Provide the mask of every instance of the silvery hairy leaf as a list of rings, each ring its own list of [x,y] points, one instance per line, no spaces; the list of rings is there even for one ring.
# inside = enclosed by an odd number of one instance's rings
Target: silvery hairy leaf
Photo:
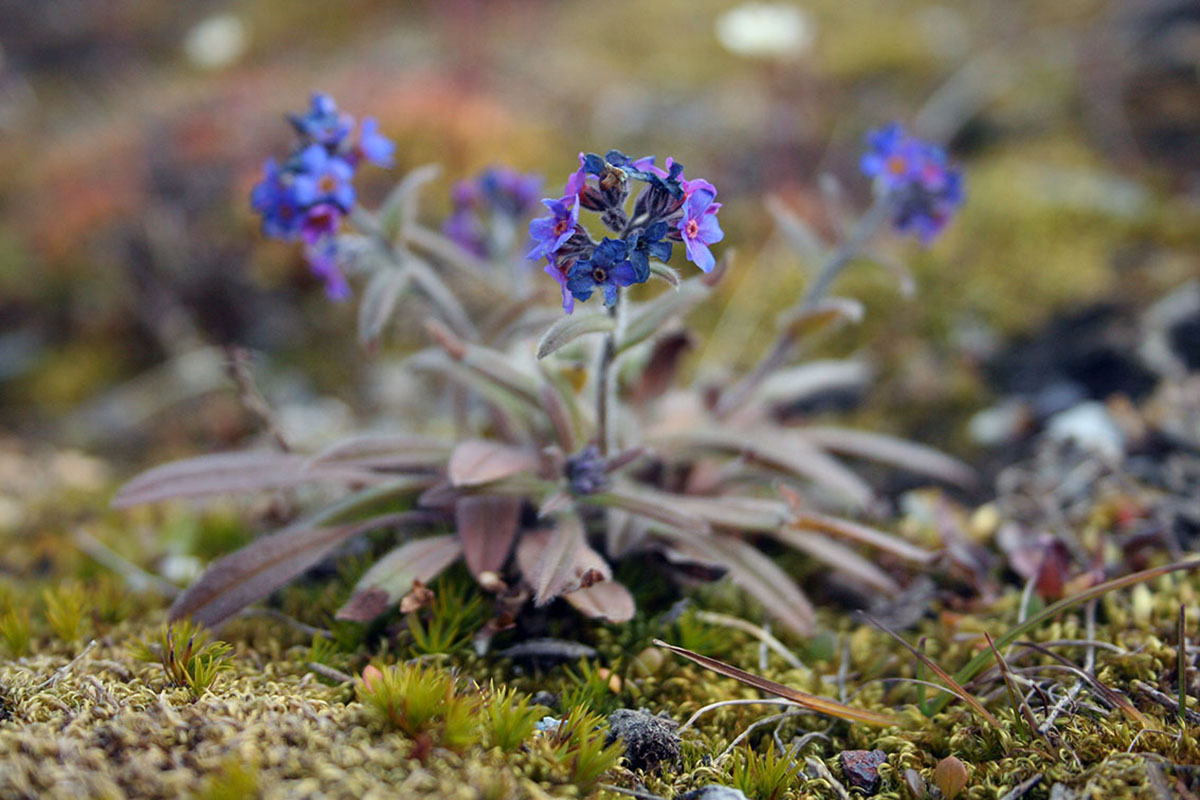
[[[799,429],[799,434],[805,439],[823,449],[855,457],[877,461],[963,487],[972,487],[976,480],[975,472],[963,462],[927,446],[888,435],[831,426],[812,426]]]
[[[585,335],[597,333],[609,333],[615,329],[616,321],[612,316],[604,312],[587,312],[564,316],[552,325],[542,336],[537,346],[537,358],[542,359],[568,344]]]
[[[411,283],[411,276],[407,271],[389,266],[378,270],[368,282],[363,292],[359,307],[358,320],[359,340],[365,346],[371,346],[377,341],[391,317],[399,298]]]
[[[425,521],[427,515],[416,512],[400,512],[357,522],[333,526],[314,525],[312,520],[301,520],[275,533],[261,538],[211,564],[197,581],[177,598],[169,611],[169,619],[174,620],[189,617],[208,627],[217,626],[248,605],[265,597],[320,562],[340,543],[353,536],[375,528]]]
[[[808,264],[816,264],[824,257],[825,249],[819,237],[812,229],[810,225],[799,217],[783,203],[779,197],[772,195],[766,199],[765,204],[779,231]]]
[[[586,616],[612,623],[622,623],[631,620],[635,612],[635,602],[633,596],[625,586],[612,580],[607,580],[563,595],[565,600]]]
[[[427,470],[441,466],[452,450],[452,444],[438,439],[416,435],[379,433],[361,435],[335,443],[311,457],[309,463],[315,465],[338,464],[357,467],[400,471],[407,470]]]
[[[403,234],[414,224],[419,211],[419,194],[421,189],[440,175],[441,167],[437,164],[426,164],[410,170],[396,185],[385,200],[379,211],[379,219],[383,229],[390,238]]]
[[[618,347],[620,351],[626,350],[651,337],[670,321],[687,313],[694,306],[707,296],[710,290],[700,279],[693,278],[680,284],[676,290],[664,292],[656,298],[632,308]]]

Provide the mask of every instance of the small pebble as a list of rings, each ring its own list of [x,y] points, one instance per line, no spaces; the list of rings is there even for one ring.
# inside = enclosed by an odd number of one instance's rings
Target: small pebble
[[[680,796],[679,800],[748,800],[747,796],[739,789],[713,784],[687,792]]]
[[[846,782],[851,786],[862,790],[872,796],[879,788],[881,780],[877,768],[887,760],[887,754],[881,750],[845,750],[840,753],[840,760]]]

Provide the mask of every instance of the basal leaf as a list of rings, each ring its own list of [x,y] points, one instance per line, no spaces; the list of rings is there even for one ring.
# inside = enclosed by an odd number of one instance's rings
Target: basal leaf
[[[472,575],[477,578],[484,572],[499,572],[506,562],[518,530],[521,502],[517,497],[480,495],[461,498],[455,505],[455,521],[465,561]]]
[[[607,580],[563,595],[564,599],[586,616],[612,623],[622,623],[631,620],[635,612],[635,602],[633,596],[625,586],[612,580]]]
[[[540,464],[537,454],[524,449],[485,440],[468,440],[459,444],[450,456],[447,471],[448,480],[454,487],[477,486],[489,483],[523,472],[534,472]]]
[[[887,435],[830,426],[813,426],[800,429],[799,435],[821,448],[846,455],[887,463],[908,471],[926,475],[958,486],[969,487],[975,484],[976,476],[973,470],[961,461],[924,445]]]
[[[565,593],[572,592],[611,578],[611,569],[605,560],[585,542],[583,525],[576,514],[564,514],[557,518],[553,528],[527,532],[522,536],[517,548],[517,562],[523,577],[533,590],[535,605],[540,606]]]
[[[461,556],[462,550],[457,535],[447,534],[408,541],[386,554],[361,577],[349,599],[336,614],[337,619],[355,621],[368,621],[387,610],[411,590],[414,582],[429,583]]]

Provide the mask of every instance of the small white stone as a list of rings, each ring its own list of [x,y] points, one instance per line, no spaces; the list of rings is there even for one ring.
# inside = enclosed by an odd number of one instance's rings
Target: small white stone
[[[718,17],[715,22],[715,33],[720,44],[731,53],[749,58],[780,59],[799,56],[810,49],[816,36],[810,16],[799,7],[789,3],[770,3],[750,2],[739,5]]]
[[[1103,403],[1096,401],[1088,401],[1056,414],[1048,421],[1046,433],[1048,437],[1061,441],[1073,440],[1079,445],[1097,455],[1114,460],[1119,460],[1124,452],[1124,434]]]
[[[188,60],[195,66],[202,69],[217,69],[233,65],[245,52],[248,45],[248,33],[245,25],[236,15],[224,13],[211,16],[194,25],[188,32],[183,43],[184,52]]]

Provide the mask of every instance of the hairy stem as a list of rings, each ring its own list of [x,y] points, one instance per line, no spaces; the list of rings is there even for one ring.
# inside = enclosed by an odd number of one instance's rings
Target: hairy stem
[[[801,302],[780,317],[786,319],[812,310],[824,300],[831,286],[847,265],[855,259],[889,213],[892,205],[890,195],[879,194],[870,208],[859,220],[852,232],[830,255],[809,285]],[[789,327],[783,327],[772,346],[749,374],[720,397],[715,412],[718,418],[723,418],[744,404],[766,378],[786,363],[797,340],[797,334]]]
[[[596,406],[597,428],[597,445],[602,456],[607,456],[610,449],[611,428],[610,419],[612,411],[613,397],[612,374],[616,351],[616,346],[619,324],[615,329],[607,334],[604,338],[597,371],[597,397]],[[617,320],[622,297],[618,288],[617,302],[607,308],[610,316]]]

